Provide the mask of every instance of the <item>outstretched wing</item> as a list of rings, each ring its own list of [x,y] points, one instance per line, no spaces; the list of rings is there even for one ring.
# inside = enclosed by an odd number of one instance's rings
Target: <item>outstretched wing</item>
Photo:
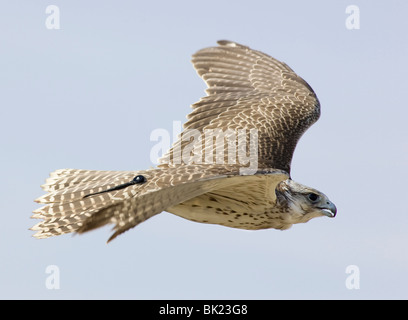
[[[266,167],[280,169],[290,173],[290,166],[294,150],[299,139],[302,135],[320,116],[320,104],[311,87],[290,68],[285,64],[263,53],[231,41],[218,41],[219,46],[203,49],[194,54],[192,61],[195,68],[208,87],[206,91],[208,95],[192,106],[193,110],[188,116],[188,120],[184,126],[184,130],[180,138],[160,161],[162,167],[172,166],[183,162],[182,155],[183,149],[190,143],[190,139],[182,139],[183,135],[191,129],[195,129],[203,133],[207,130],[213,130],[220,129],[224,131],[236,132],[245,128],[247,136],[252,128],[257,130],[258,144],[258,167]],[[224,152],[225,160],[228,154]]]

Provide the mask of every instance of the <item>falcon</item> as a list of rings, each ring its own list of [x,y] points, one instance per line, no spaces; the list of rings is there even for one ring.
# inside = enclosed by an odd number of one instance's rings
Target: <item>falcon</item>
[[[207,84],[207,95],[192,105],[192,111],[188,116],[182,133],[170,149],[161,159],[157,167],[139,171],[106,171],[63,169],[53,171],[42,187],[47,193],[34,201],[45,205],[34,211],[32,217],[42,220],[32,228],[35,238],[46,238],[67,233],[83,233],[109,224],[113,224],[113,233],[108,241],[163,211],[197,222],[222,225],[228,227],[252,230],[271,228],[285,230],[294,224],[307,222],[313,218],[322,216],[335,217],[337,210],[334,204],[322,192],[291,180],[290,172],[293,153],[300,137],[320,117],[320,103],[312,88],[287,65],[265,54],[234,42],[223,40],[218,42],[218,46],[202,49],[193,55],[192,62],[198,74]],[[187,133],[210,132],[222,133],[220,140],[215,136],[215,144],[207,143],[209,139],[200,138]],[[246,161],[237,161],[246,157]],[[241,151],[241,157],[236,156]]]

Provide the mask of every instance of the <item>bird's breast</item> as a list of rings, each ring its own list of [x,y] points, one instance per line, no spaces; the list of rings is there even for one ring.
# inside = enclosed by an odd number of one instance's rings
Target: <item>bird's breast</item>
[[[196,222],[221,225],[229,227],[250,230],[255,230],[272,228],[284,230],[290,228],[291,224],[284,217],[285,213],[278,209],[271,207],[263,207],[261,211],[260,208],[255,206],[252,209],[251,206],[240,205],[232,201],[225,200],[221,201],[213,194],[209,193],[189,200],[167,209],[166,211],[186,219]]]

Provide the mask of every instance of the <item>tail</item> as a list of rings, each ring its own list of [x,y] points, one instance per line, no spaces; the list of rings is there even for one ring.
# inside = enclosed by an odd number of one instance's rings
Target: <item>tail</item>
[[[33,212],[32,218],[44,219],[30,229],[37,232],[32,236],[40,239],[72,232],[81,233],[101,226],[110,222],[115,223],[114,214],[115,210],[120,210],[124,205],[124,201],[131,198],[134,194],[128,190],[120,190],[110,193],[102,193],[102,192],[121,184],[131,181],[138,173],[133,171],[98,171],[67,169],[62,169],[52,172],[46,182],[42,187],[48,193],[36,199],[35,201],[45,205]],[[94,219],[97,212],[99,219]],[[88,196],[94,194],[96,196]]]
[[[231,175],[235,175],[236,168],[227,169],[223,166],[206,166],[194,165],[175,168],[161,168],[142,171],[96,171],[69,169],[62,169],[52,172],[42,187],[47,193],[34,201],[45,205],[34,211],[31,218],[44,219],[30,229],[35,232],[34,237],[41,239],[73,232],[81,233],[98,228],[107,224],[114,224],[114,232],[107,242],[112,240],[120,234],[170,207],[209,191],[222,182],[222,178]]]

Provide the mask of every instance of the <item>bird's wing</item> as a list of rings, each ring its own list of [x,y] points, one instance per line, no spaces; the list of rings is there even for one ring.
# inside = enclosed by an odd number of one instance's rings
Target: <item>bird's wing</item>
[[[239,183],[239,168],[235,166],[205,165],[189,165],[172,168],[153,169],[142,171],[95,171],[68,169],[54,171],[43,187],[48,193],[35,201],[46,205],[34,211],[33,218],[44,219],[32,228],[36,232],[35,237],[42,238],[73,232],[82,233],[109,224],[114,224],[114,232],[109,241],[129,229],[172,206],[215,189],[223,188]],[[104,192],[116,186],[131,181],[136,175],[143,175],[146,179],[145,183],[131,185],[117,191]],[[281,181],[287,178],[286,173],[282,173],[278,170],[266,170],[261,174],[281,174]]]
[[[281,169],[290,173],[290,163],[298,140],[301,136],[320,116],[320,104],[311,87],[291,69],[285,64],[263,53],[230,41],[218,41],[219,46],[203,49],[194,54],[192,61],[195,68],[208,87],[206,91],[208,95],[192,106],[193,110],[188,116],[188,120],[184,126],[184,130],[180,138],[160,161],[162,167],[177,165],[184,162],[180,155],[186,146],[190,143],[190,139],[181,139],[190,130],[195,129],[202,133],[206,130],[214,130],[221,129],[225,132],[229,129],[236,134],[237,130],[245,129],[248,137],[250,129],[257,129],[258,147],[258,166]]]

